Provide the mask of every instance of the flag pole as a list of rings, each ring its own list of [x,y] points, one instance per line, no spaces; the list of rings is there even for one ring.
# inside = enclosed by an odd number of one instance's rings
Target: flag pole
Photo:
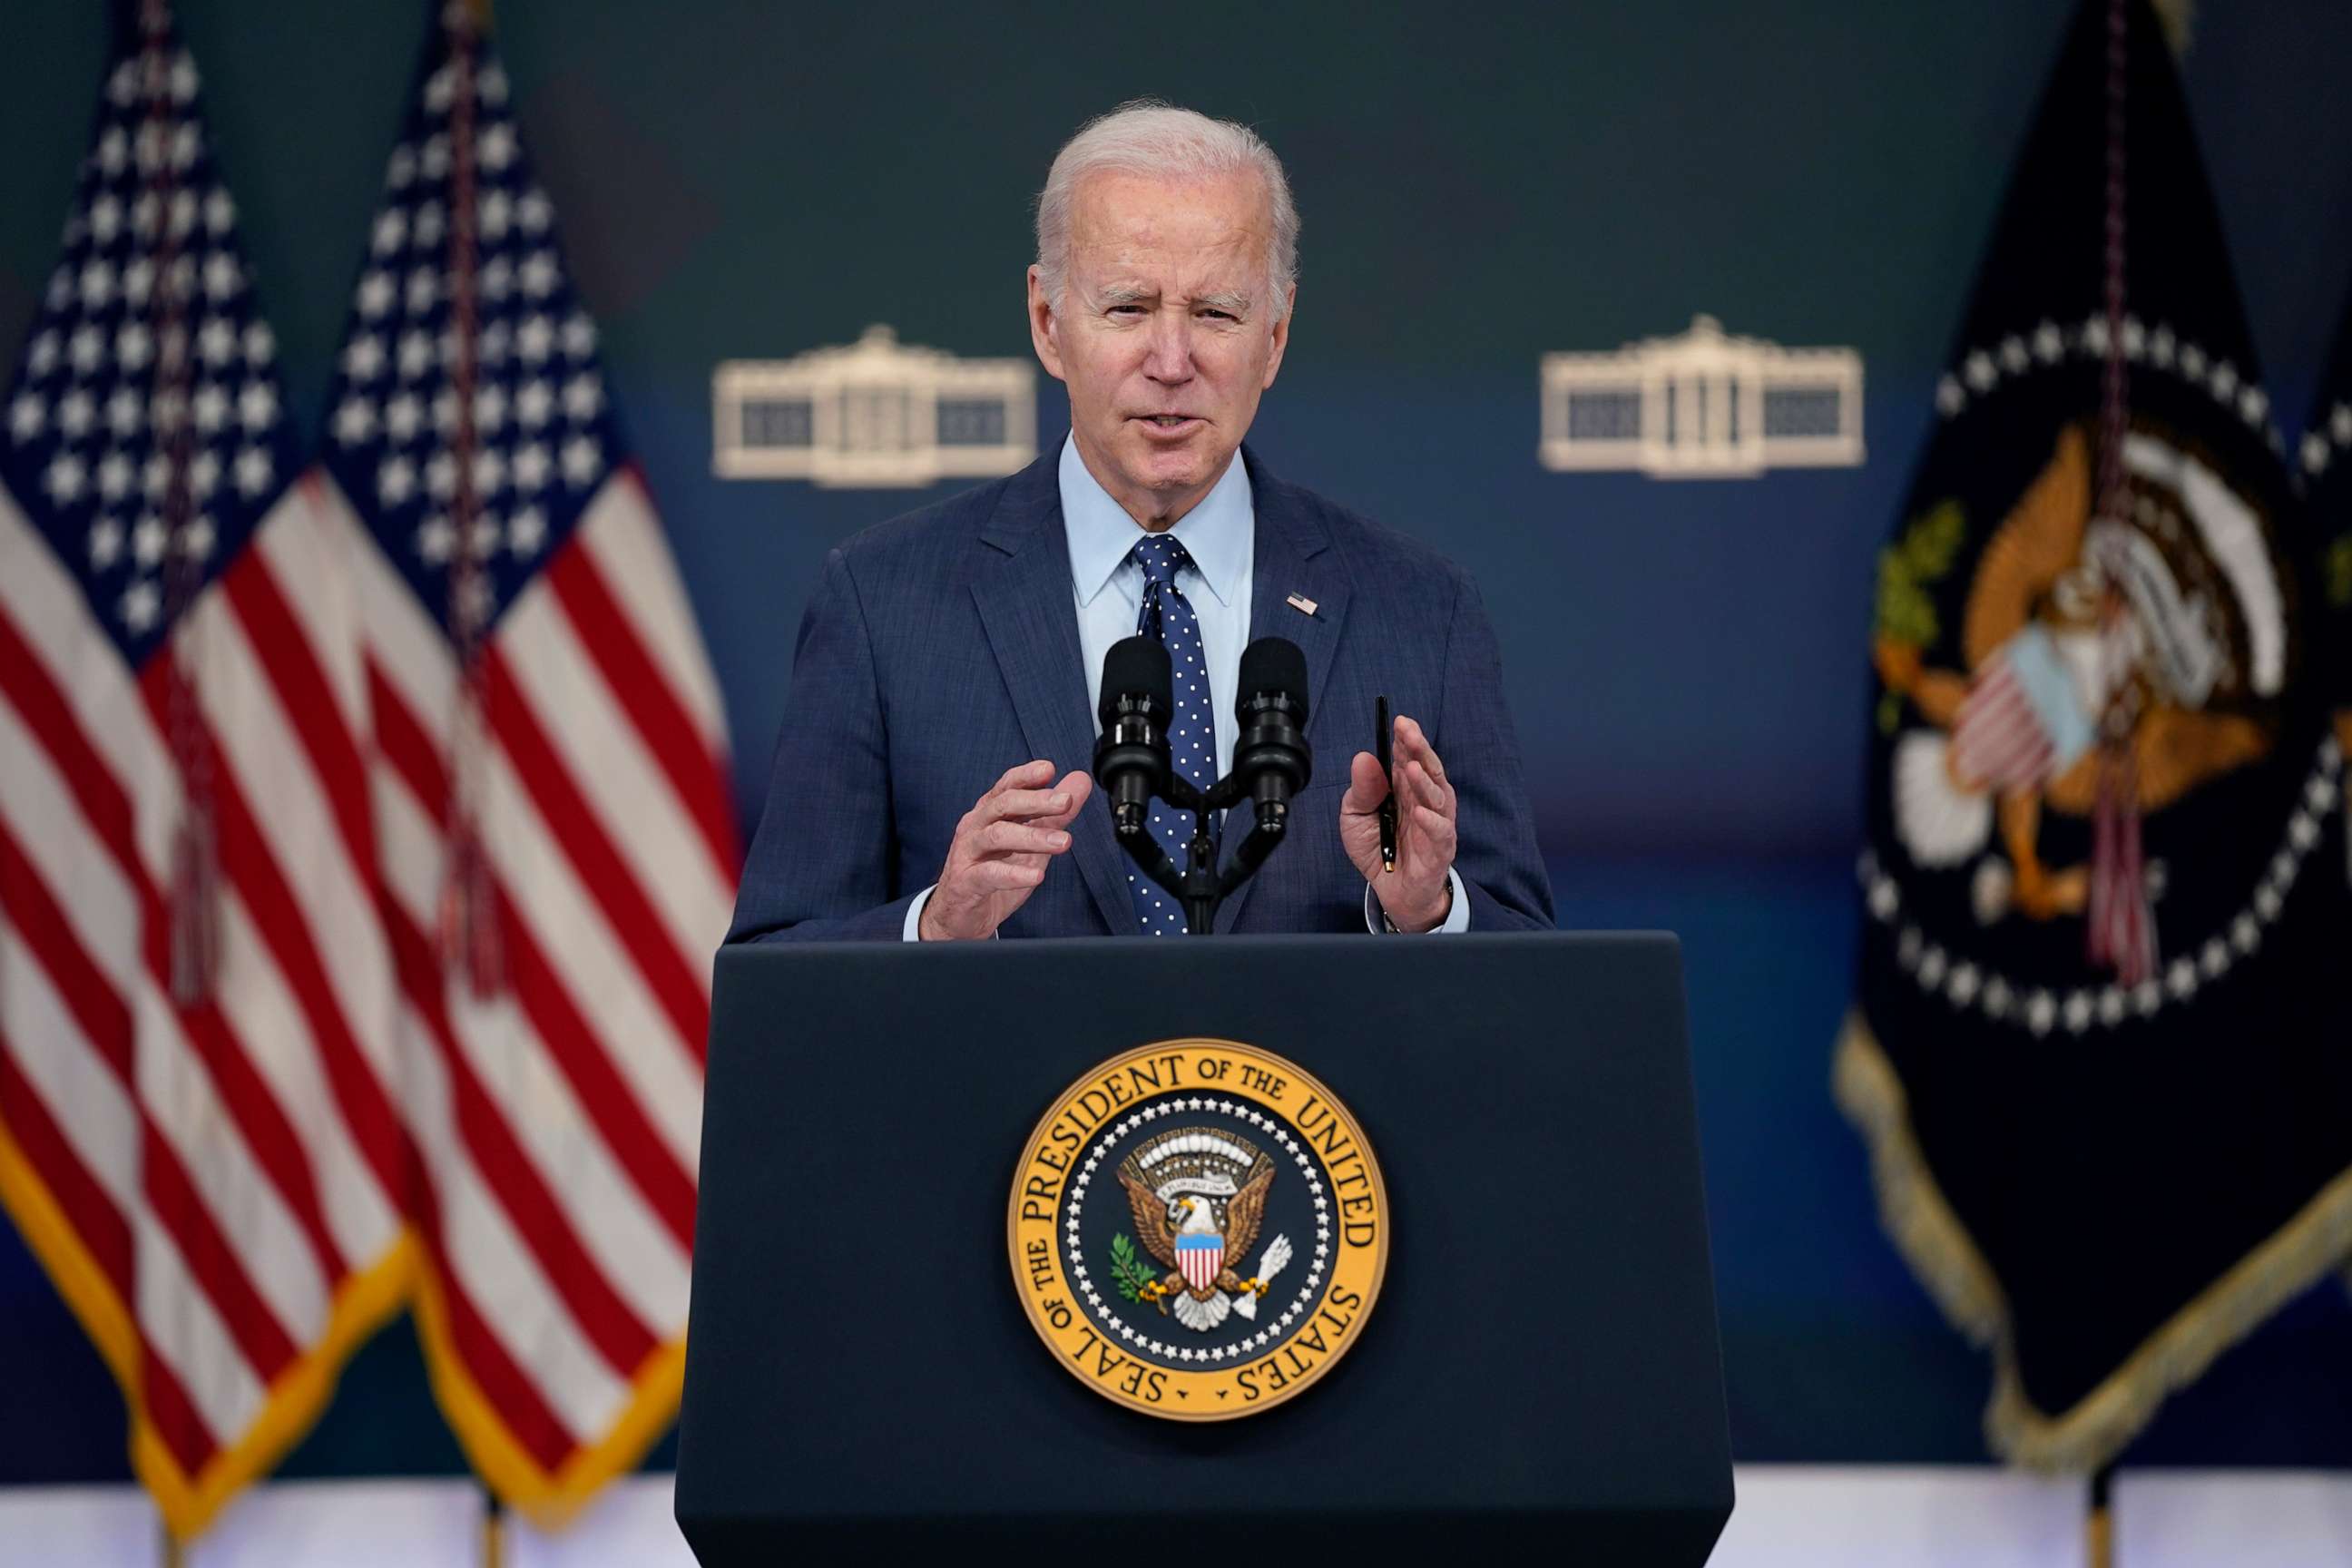
[[[483,1506],[480,1561],[482,1568],[504,1568],[506,1510],[499,1496],[487,1486],[480,1486]]]
[[[2086,1568],[2114,1568],[2115,1534],[2111,1503],[2112,1486],[2116,1468],[2112,1461],[2097,1468],[2091,1478],[2086,1519]]]
[[[184,1568],[184,1548],[167,1522],[158,1515],[159,1559],[162,1568]]]

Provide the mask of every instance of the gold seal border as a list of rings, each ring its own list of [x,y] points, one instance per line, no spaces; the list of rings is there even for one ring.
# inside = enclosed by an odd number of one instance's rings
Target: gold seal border
[[[1091,1392],[1115,1404],[1157,1419],[1204,1422],[1241,1419],[1285,1404],[1315,1383],[1352,1347],[1378,1303],[1389,1253],[1390,1209],[1377,1154],[1350,1110],[1321,1080],[1291,1060],[1259,1047],[1215,1037],[1185,1037],[1157,1041],[1118,1052],[1080,1075],[1055,1097],[1020,1147],[1007,1209],[1008,1260],[1024,1315],[1057,1364]],[[1286,1372],[1282,1384],[1243,1404],[1166,1405],[1118,1389],[1078,1364],[1064,1336],[1076,1341],[1080,1331],[1102,1340],[1079,1299],[1067,1302],[1076,1330],[1056,1329],[1046,1316],[1045,1296],[1025,1255],[1021,1228],[1025,1184],[1050,1129],[1087,1089],[1132,1063],[1164,1055],[1195,1050],[1232,1055],[1307,1092],[1328,1106],[1361,1156],[1379,1227],[1366,1275],[1362,1264],[1346,1271],[1346,1283],[1364,1298],[1332,1346],[1303,1372]],[[1311,1322],[1281,1343],[1239,1364],[1195,1373],[1150,1362],[1136,1363],[1165,1377],[1167,1389],[1208,1395],[1291,1348]],[[1061,1218],[1069,1186],[1063,1181],[1052,1201],[1049,1279],[1069,1298],[1083,1298],[1066,1273]],[[1278,1115],[1294,1138],[1307,1141],[1290,1107],[1243,1085],[1219,1084],[1219,1098],[1244,1100]],[[1344,1239],[1312,1308],[1319,1315],[1343,1283]],[[1315,1156],[1334,1193],[1334,1227],[1340,1226],[1336,1184],[1330,1181],[1328,1156]],[[1153,1090],[1146,1099],[1179,1091]]]

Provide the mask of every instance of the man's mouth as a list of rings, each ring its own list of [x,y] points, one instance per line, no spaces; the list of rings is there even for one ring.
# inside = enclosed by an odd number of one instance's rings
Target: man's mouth
[[[1151,427],[1165,430],[1176,430],[1197,422],[1195,416],[1183,414],[1147,414],[1132,416],[1137,420]]]

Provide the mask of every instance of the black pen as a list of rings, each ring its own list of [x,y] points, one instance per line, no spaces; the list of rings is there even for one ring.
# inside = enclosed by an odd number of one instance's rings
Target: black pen
[[[1390,790],[1380,805],[1377,811],[1383,874],[1393,873],[1396,868],[1398,824],[1394,782],[1391,768],[1391,722],[1389,700],[1384,694],[1376,700],[1376,759]]]

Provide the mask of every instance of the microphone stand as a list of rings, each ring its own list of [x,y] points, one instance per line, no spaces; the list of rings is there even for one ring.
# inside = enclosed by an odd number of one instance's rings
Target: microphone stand
[[[1114,814],[1114,834],[1139,870],[1183,907],[1189,934],[1210,934],[1221,902],[1261,866],[1285,837],[1288,813],[1287,801],[1260,802],[1257,821],[1236,847],[1231,863],[1221,871],[1217,865],[1217,845],[1209,829],[1210,813],[1251,801],[1257,773],[1274,762],[1253,760],[1246,751],[1235,769],[1204,791],[1171,772],[1157,792],[1169,805],[1195,813],[1195,831],[1187,848],[1188,866],[1180,873],[1172,858],[1150,832],[1143,811],[1123,820]]]

